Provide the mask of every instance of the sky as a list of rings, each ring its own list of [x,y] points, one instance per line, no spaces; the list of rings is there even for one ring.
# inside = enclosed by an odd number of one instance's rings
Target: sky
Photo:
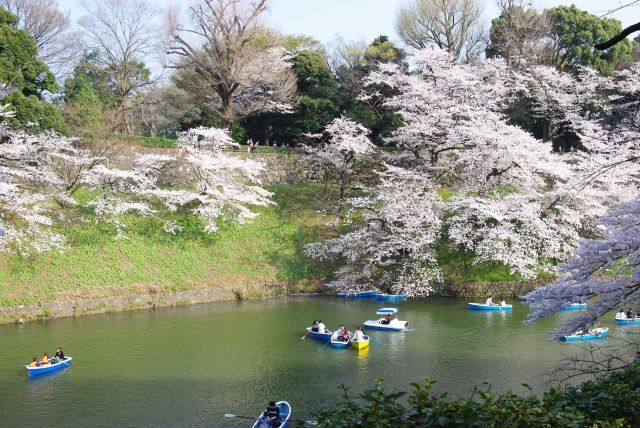
[[[324,43],[330,43],[339,33],[345,40],[364,41],[369,42],[379,35],[384,34],[397,39],[393,26],[396,10],[405,0],[271,0],[268,21],[275,28],[285,33],[310,35]],[[533,0],[533,5],[539,9],[572,4],[595,15],[600,16],[609,11],[634,0]],[[640,2],[637,4],[623,9],[610,16],[622,21],[624,27],[640,21]],[[498,15],[494,0],[479,0],[483,7],[484,19],[488,27],[492,18]],[[72,17],[77,18],[83,14],[78,0],[59,0],[61,9],[71,11]],[[172,4],[179,4],[183,2],[179,0],[157,0],[158,5],[162,7]]]

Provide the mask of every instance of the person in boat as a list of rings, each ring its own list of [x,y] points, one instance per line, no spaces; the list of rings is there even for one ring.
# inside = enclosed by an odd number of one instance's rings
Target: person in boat
[[[350,337],[350,335],[349,331],[345,328],[343,326],[343,330],[341,334],[342,335],[339,335],[340,340],[344,342],[348,342]]]
[[[326,332],[326,328],[322,320],[318,320],[317,327],[317,332],[320,333],[324,333]]]
[[[337,331],[337,339],[342,342],[347,342],[349,339],[349,334],[347,330],[341,322]]]
[[[626,315],[623,309],[622,308],[618,311],[616,319],[617,318],[619,319],[623,319],[626,318]]]
[[[63,351],[61,347],[57,347],[56,352],[54,357],[56,362],[63,361],[65,360],[65,356]]]
[[[277,405],[275,401],[270,401],[268,406],[266,410],[267,416],[271,422],[271,426],[274,427],[278,427],[281,425],[280,414],[280,410]]]
[[[42,357],[40,361],[42,366],[49,365],[51,364],[49,360],[48,354],[45,352]]]
[[[311,327],[311,331],[314,332],[318,332],[318,321],[316,320],[314,320]]]
[[[354,338],[353,341],[358,342],[363,342],[365,341],[364,336],[362,329],[362,326],[358,326],[354,334]]]
[[[30,362],[29,367],[37,367],[39,362],[37,357],[33,357],[33,359],[31,363]]]
[[[629,319],[634,319],[633,314],[631,310],[628,310],[626,313],[626,317]]]
[[[492,300],[492,295],[491,295],[486,299],[485,304],[487,306],[493,306],[494,304]]]
[[[385,318],[383,318],[380,322],[381,324],[385,324],[387,325],[391,323],[391,314],[387,314]]]

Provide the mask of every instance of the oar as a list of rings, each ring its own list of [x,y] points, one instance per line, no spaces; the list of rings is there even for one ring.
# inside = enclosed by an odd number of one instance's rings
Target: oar
[[[308,334],[309,334],[311,330],[308,330],[306,334],[302,337],[300,338],[303,340],[305,339]]]
[[[227,418],[241,418],[245,419],[258,420],[259,418],[240,415],[230,414],[231,413],[226,413],[223,415]],[[311,425],[318,425],[318,422],[313,420],[304,421],[300,420],[288,420],[288,422],[297,422],[295,423],[302,422]]]

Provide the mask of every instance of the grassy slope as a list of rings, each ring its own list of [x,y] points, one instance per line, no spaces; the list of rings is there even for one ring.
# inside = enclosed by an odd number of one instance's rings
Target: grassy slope
[[[233,290],[240,289],[249,297],[253,286],[295,286],[297,290],[311,291],[329,277],[335,265],[315,263],[302,255],[302,245],[329,237],[337,232],[326,224],[328,219],[317,212],[332,205],[325,196],[321,185],[304,184],[272,187],[277,205],[259,209],[260,216],[251,223],[243,225],[222,224],[216,234],[204,234],[199,220],[190,216],[178,219],[185,229],[176,236],[163,232],[156,221],[132,216],[126,219],[128,239],[114,240],[115,233],[110,225],[80,222],[61,231],[67,236],[70,249],[64,253],[51,252],[25,258],[13,255],[0,255],[0,306],[39,303],[56,298],[93,297],[153,290],[183,290],[206,287],[226,287]],[[495,281],[514,279],[504,267],[496,265],[471,265],[471,255],[450,251],[443,243],[438,252],[446,281]],[[64,213],[69,217],[75,213]]]
[[[67,227],[63,232],[67,237],[70,249],[64,253],[49,252],[24,259],[18,256],[0,256],[0,305],[32,304],[58,297],[88,297],[153,289],[183,290],[201,287],[234,287],[269,284],[291,284],[301,282],[321,282],[330,272],[330,266],[315,265],[301,254],[302,245],[333,233],[325,225],[327,219],[316,212],[323,207],[322,188],[318,186],[298,185],[273,188],[278,205],[259,209],[260,216],[251,223],[243,225],[222,224],[218,233],[209,235],[201,232],[202,226],[195,217],[187,217],[180,220],[185,229],[178,235],[163,233],[156,221],[134,217],[127,219],[127,239],[114,240],[115,233],[109,225],[86,222]]]

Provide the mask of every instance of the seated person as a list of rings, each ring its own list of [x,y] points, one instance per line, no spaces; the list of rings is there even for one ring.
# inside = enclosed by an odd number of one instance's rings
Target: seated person
[[[486,300],[485,305],[490,306],[494,305],[493,301],[492,300],[492,296],[490,295]]]
[[[346,330],[343,324],[339,324],[339,327],[337,331],[337,336],[338,340],[343,341],[344,331]]]
[[[343,342],[348,342],[349,340],[350,335],[347,329],[343,327],[343,330],[341,334],[339,334],[339,339]]]
[[[324,333],[326,332],[326,328],[322,320],[318,320],[317,328],[318,328],[317,332],[320,333]]]
[[[627,317],[623,309],[620,309],[617,314],[617,318],[619,319],[623,319]]]
[[[385,318],[380,321],[381,324],[390,324],[391,320],[391,315],[387,313],[386,318]]]
[[[631,310],[628,310],[626,313],[626,317],[629,319],[633,319],[634,318],[633,314]]]
[[[314,320],[312,325],[311,327],[311,331],[316,332],[318,332],[318,321],[316,320]]]
[[[358,326],[354,334],[354,338],[353,341],[357,342],[361,342],[365,341],[363,332],[362,331],[362,327],[360,326]]]
[[[47,353],[44,353],[43,356],[40,361],[43,366],[48,365],[50,365],[49,358]]]
[[[64,353],[61,347],[57,347],[56,352],[54,358],[55,362],[57,362],[64,361],[65,359]]]
[[[38,364],[38,360],[37,357],[33,357],[33,359],[31,363],[30,362],[29,367],[36,367],[40,364]]]
[[[267,416],[271,422],[273,427],[278,427],[281,425],[280,414],[280,410],[276,404],[275,401],[270,401],[268,406],[266,410]]]

